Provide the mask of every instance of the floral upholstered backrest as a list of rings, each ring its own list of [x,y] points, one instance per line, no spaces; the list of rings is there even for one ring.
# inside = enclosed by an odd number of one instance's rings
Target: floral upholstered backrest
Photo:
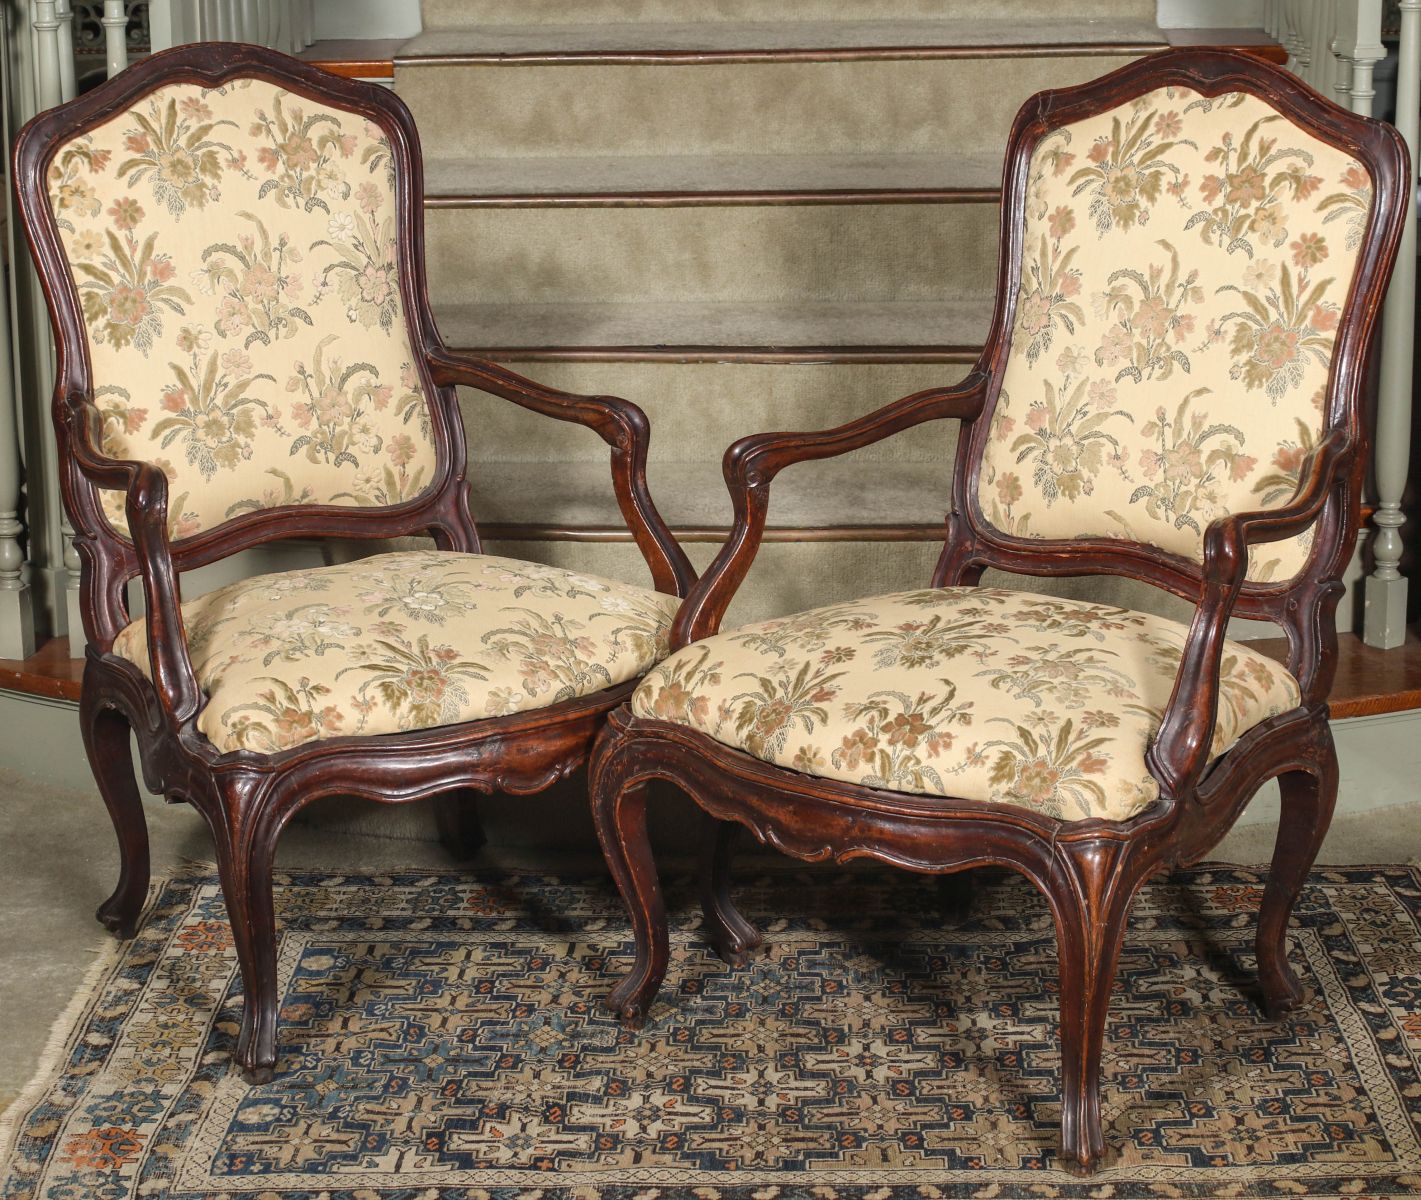
[[[160,87],[108,121],[59,146],[48,175],[49,196],[82,308],[106,455],[160,464],[170,482],[170,525],[174,537],[189,537],[250,511],[289,505],[386,506],[413,499],[432,484],[438,466],[427,396],[416,368],[398,284],[396,193],[390,144],[382,131],[355,112],[320,104],[261,79],[242,78],[213,89],[186,82]],[[122,494],[104,492],[104,514],[126,532]]]
[[[1032,539],[1115,538],[1146,543],[1199,562],[1205,527],[1223,514],[1282,506],[1295,492],[1302,463],[1325,429],[1327,387],[1336,334],[1373,204],[1373,180],[1360,162],[1301,128],[1257,96],[1234,92],[1212,98],[1180,86],[1158,89],[1110,111],[1052,131],[1037,144],[1029,166],[1020,286],[1007,366],[989,430],[977,488],[982,515],[1005,534]],[[1305,562],[1311,535],[1255,549],[1248,574],[1253,581],[1289,579]]]

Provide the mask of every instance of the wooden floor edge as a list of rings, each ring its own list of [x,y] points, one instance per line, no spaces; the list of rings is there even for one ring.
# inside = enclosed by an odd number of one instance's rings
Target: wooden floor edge
[[[407,39],[342,39],[315,42],[298,56],[304,61],[341,77],[368,80],[393,80],[397,52]]]
[[[0,692],[10,692],[52,700],[77,702],[80,697],[84,659],[71,657],[68,637],[60,637],[48,640],[32,655],[25,660],[0,659]]]

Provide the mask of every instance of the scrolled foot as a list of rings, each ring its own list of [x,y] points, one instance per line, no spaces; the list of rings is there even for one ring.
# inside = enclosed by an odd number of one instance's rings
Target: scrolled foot
[[[136,903],[119,890],[101,905],[96,912],[96,918],[110,934],[121,941],[131,940],[136,934],[139,927],[142,910],[142,900]]]
[[[1260,963],[1260,982],[1263,1010],[1270,1020],[1280,1020],[1300,1007],[1305,999],[1305,992],[1300,982],[1286,960],[1277,959]]]
[[[752,952],[763,943],[758,935],[751,940],[742,941],[728,936],[717,937],[713,933],[710,938],[710,944],[717,957],[733,969],[742,969],[749,964]]]
[[[255,1085],[269,1083],[273,1080],[277,1058],[275,1039],[276,1020],[274,1013],[269,1016],[261,1013],[256,1021],[250,1022],[244,1018],[236,1050],[233,1057],[235,1065],[247,1083]]]
[[[1076,1175],[1091,1175],[1097,1170],[1105,1153],[1105,1143],[1098,1108],[1088,1102],[1075,1112],[1068,1107],[1063,1116],[1061,1159],[1062,1168]]]
[[[617,985],[603,1001],[603,1008],[618,1020],[623,1027],[632,1030],[641,1030],[645,1025],[649,1009],[658,986],[650,981],[639,981],[634,977],[629,977]]]

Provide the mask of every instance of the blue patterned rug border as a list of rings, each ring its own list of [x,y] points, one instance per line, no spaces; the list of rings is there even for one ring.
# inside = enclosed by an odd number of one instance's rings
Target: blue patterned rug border
[[[1048,1200],[1257,1200],[1307,1196],[1308,1200],[1396,1200],[1421,1196],[1421,1173],[1366,1178],[1344,1175],[1296,1180],[1282,1174],[1255,1182],[1141,1183],[1136,1187],[1118,1178],[1062,1182],[1059,1178],[1004,1186],[963,1170],[935,1184],[826,1185],[818,1182],[732,1186],[615,1184],[570,1188],[557,1186],[555,1176],[542,1187],[333,1187],[269,1190],[254,1178],[250,1188],[208,1193],[145,1191],[145,1200],[220,1200],[239,1195],[255,1200],[1009,1200],[1014,1197]],[[125,973],[139,979],[153,967],[177,920],[190,909],[196,890],[215,884],[215,865],[190,862],[150,888],[145,930],[133,943],[105,942],[66,1009],[57,1017],[38,1070],[0,1120],[0,1200],[31,1196],[11,1169],[31,1126],[59,1119],[80,1104],[107,1051],[78,1044],[99,1018],[94,1010],[111,983]],[[322,871],[277,872],[277,888],[418,887],[464,893],[479,886],[497,894],[539,883],[611,891],[603,874],[590,870],[556,874],[527,867],[462,871],[415,869],[365,874]],[[1370,865],[1322,868],[1314,872],[1309,889],[1322,883],[1403,885],[1421,890],[1421,865]],[[465,909],[457,914],[420,914],[420,932],[490,929],[528,915],[524,908],[481,914]],[[1242,887],[1262,887],[1267,870],[1206,862],[1157,881],[1156,886],[1187,886],[1199,877],[1220,876]],[[744,883],[802,872],[803,868],[755,864],[747,869]],[[575,921],[541,908],[536,917],[549,932],[579,929]],[[35,1200],[108,1200],[107,1195],[52,1189]],[[698,927],[700,914],[686,904],[672,915],[673,928]],[[193,1079],[219,1079],[228,1072],[224,1061],[202,1063]],[[233,1011],[229,995],[210,1018],[216,1022]],[[129,1017],[107,1012],[102,1021],[119,1029]],[[136,953],[146,937],[156,944],[154,954]],[[402,922],[395,918],[381,932],[399,932]],[[1419,1124],[1421,1104],[1407,1093]],[[77,1067],[73,1088],[62,1086]],[[142,988],[134,986],[129,993],[135,1003]],[[40,1111],[45,1103],[54,1106],[52,1115]],[[1411,914],[1421,927],[1421,909]]]

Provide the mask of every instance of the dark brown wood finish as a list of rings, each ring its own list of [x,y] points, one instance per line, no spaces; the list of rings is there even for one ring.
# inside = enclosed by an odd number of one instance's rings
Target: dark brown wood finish
[[[270,1079],[276,1062],[276,945],[271,888],[272,861],[278,835],[297,810],[324,796],[343,795],[395,803],[473,791],[538,792],[582,765],[606,717],[631,691],[629,683],[530,712],[396,735],[332,738],[269,755],[243,751],[219,754],[194,723],[204,701],[188,653],[180,607],[179,573],[264,542],[293,537],[385,538],[430,533],[442,550],[476,552],[481,544],[470,510],[466,452],[456,393],[458,385],[480,389],[547,416],[588,426],[608,443],[617,502],[660,590],[684,596],[695,575],[650,500],[644,479],[649,430],[642,410],[619,398],[579,396],[543,387],[499,366],[444,348],[430,312],[425,283],[421,157],[409,109],[386,88],[345,79],[258,46],[213,43],[188,46],[153,56],[83,98],[40,115],[23,130],[16,145],[15,176],[21,216],[47,298],[58,349],[58,380],[54,400],[63,496],[82,564],[81,594],[87,646],[79,714],[91,764],[119,836],[122,858],[121,882],[98,916],[119,937],[131,936],[139,921],[149,876],[146,826],[129,756],[130,731],[135,732],[148,789],[194,806],[210,825],[240,961],[245,1001],[236,1061],[250,1080]],[[386,508],[288,507],[250,513],[178,542],[168,539],[168,481],[153,463],[108,459],[101,450],[88,345],[76,288],[47,198],[46,171],[61,143],[122,113],[155,89],[183,82],[214,88],[238,77],[265,80],[316,102],[359,114],[383,130],[392,148],[397,186],[398,256],[404,310],[431,411],[438,461],[430,489],[412,501]],[[130,621],[124,586],[138,577],[144,590],[151,677],[112,653],[114,638]],[[112,528],[99,507],[100,488],[125,492],[129,533]],[[450,813],[442,824],[466,846],[478,836],[467,814]]]
[[[593,805],[600,841],[632,916],[638,956],[606,1002],[629,1026],[641,1023],[667,969],[667,923],[645,825],[648,783],[664,779],[682,788],[712,819],[747,826],[758,839],[805,861],[874,858],[913,870],[949,874],[988,864],[1018,870],[1042,891],[1056,921],[1060,965],[1063,1115],[1062,1161],[1088,1171],[1105,1153],[1099,1106],[1100,1057],[1109,999],[1130,902],[1150,875],[1201,858],[1225,834],[1263,781],[1280,778],[1284,813],[1256,936],[1262,998],[1269,1014],[1280,1015],[1300,1002],[1301,991],[1286,962],[1288,918],[1330,819],[1338,778],[1326,704],[1336,665],[1335,612],[1357,530],[1365,438],[1359,410],[1370,341],[1403,224],[1406,151],[1394,129],[1348,114],[1275,67],[1240,53],[1200,50],[1155,55],[1081,87],[1043,93],[1027,103],[1014,126],[1007,158],[997,301],[990,336],[973,373],[956,387],[924,391],[832,431],[748,436],[727,450],[724,468],[736,515],[731,537],[682,607],[672,640],[678,647],[715,634],[764,537],[771,481],[789,464],[841,455],[932,419],[962,421],[951,514],[934,586],[974,586],[988,567],[1037,576],[1113,574],[1144,580],[1198,604],[1175,687],[1147,762],[1161,789],[1160,801],[1130,821],[1059,821],[1023,808],[890,792],[812,777],[767,764],[683,726],[615,712],[600,738],[592,766]],[[1327,430],[1292,501],[1279,509],[1225,516],[1207,529],[1202,564],[1141,544],[1114,540],[1030,541],[1008,537],[988,524],[977,504],[977,476],[1007,354],[1020,282],[1026,182],[1032,151],[1047,133],[1169,84],[1212,96],[1240,90],[1262,97],[1294,123],[1363,161],[1376,181],[1376,201],[1336,344],[1326,411]],[[1219,760],[1209,761],[1226,624],[1231,615],[1275,620],[1288,634],[1288,664],[1301,686],[1301,706],[1255,727]],[[727,852],[715,852],[704,898],[711,941],[734,963],[754,941],[729,899]],[[1246,580],[1248,546],[1293,536],[1310,525],[1316,532],[1307,563],[1296,578],[1276,584]]]

